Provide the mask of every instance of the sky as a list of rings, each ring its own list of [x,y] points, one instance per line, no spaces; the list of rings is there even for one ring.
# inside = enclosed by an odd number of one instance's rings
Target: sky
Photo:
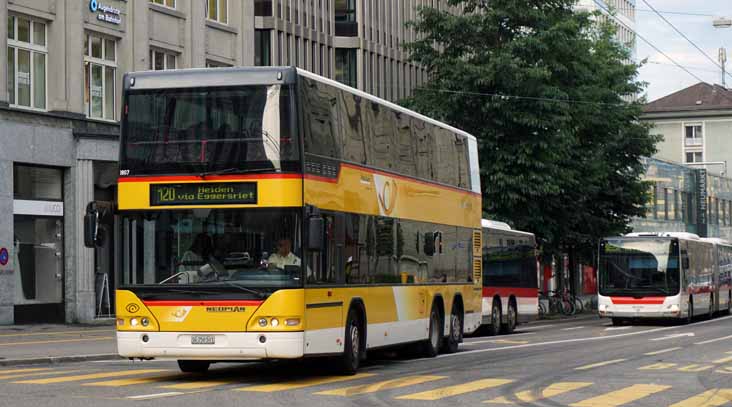
[[[641,39],[637,37],[637,61],[647,59],[648,63],[640,69],[640,80],[647,82],[646,95],[648,101],[652,101],[697,83],[700,79],[708,83],[721,83],[721,69],[706,57],[657,15],[641,0],[636,0],[636,32],[699,78],[695,78],[675,65]],[[719,47],[727,47],[727,71],[732,73],[732,28],[720,29],[712,27],[715,16],[732,18],[732,0],[645,0],[716,62]],[[732,88],[732,75],[727,75],[727,86]]]

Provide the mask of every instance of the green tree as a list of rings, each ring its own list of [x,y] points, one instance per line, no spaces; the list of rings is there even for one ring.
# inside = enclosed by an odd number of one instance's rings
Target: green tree
[[[546,255],[566,251],[588,255],[600,237],[625,232],[632,217],[644,215],[648,187],[641,179],[644,169],[640,158],[654,154],[657,140],[639,120],[643,103],[632,98],[643,90],[644,84],[637,80],[638,65],[631,63],[630,51],[614,39],[614,30],[607,17],[574,10],[575,0],[448,0],[451,10],[420,8],[417,21],[409,22],[418,32],[418,40],[406,46],[412,60],[427,69],[429,80],[404,101],[404,105],[468,131],[478,137],[484,212],[492,218],[507,221],[519,228],[535,232],[543,241]]]

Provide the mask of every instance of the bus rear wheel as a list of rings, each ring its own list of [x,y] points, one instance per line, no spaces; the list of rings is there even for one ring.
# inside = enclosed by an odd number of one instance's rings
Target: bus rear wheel
[[[438,308],[433,304],[430,314],[428,333],[428,339],[423,344],[423,354],[427,357],[434,357],[438,355],[442,342],[442,319]]]
[[[179,360],[177,361],[180,371],[187,373],[204,373],[209,369],[211,362],[207,361],[197,360]]]
[[[349,312],[345,330],[344,352],[340,360],[340,369],[343,374],[350,375],[355,374],[358,369],[360,364],[362,335],[361,330],[360,320],[355,310],[351,309]]]
[[[500,301],[498,299],[494,299],[493,304],[491,310],[491,324],[489,333],[494,336],[500,335],[501,325],[501,313],[502,313]]]
[[[462,310],[458,309],[454,309],[451,314],[450,321],[450,329],[449,334],[444,343],[443,348],[444,353],[454,353],[458,351],[459,344],[462,340],[463,331],[462,326],[463,328],[463,319]]]
[[[506,323],[502,327],[504,334],[509,334],[513,333],[516,327],[517,323],[517,319],[518,317],[516,307],[513,301],[510,301],[508,307],[506,319]]]

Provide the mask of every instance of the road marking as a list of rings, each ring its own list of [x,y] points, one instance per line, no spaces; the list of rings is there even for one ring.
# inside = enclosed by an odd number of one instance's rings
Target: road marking
[[[611,327],[605,328],[605,331],[612,331],[623,330],[627,330],[633,328],[630,326],[626,326],[622,327],[622,326],[620,327]]]
[[[65,335],[78,334],[85,334],[103,332],[113,334],[115,333],[115,330],[103,329],[98,329],[94,330],[86,330],[64,331],[48,332],[26,333],[0,334],[0,338],[5,337],[16,337],[39,336]]]
[[[719,364],[727,363],[732,361],[732,356],[728,356],[730,357],[726,357],[718,359],[712,362],[712,363]],[[732,353],[732,352],[725,352],[728,354]]]
[[[39,371],[50,370],[50,368],[26,368],[24,369],[20,369],[4,370],[0,371],[0,375],[12,374],[13,373],[34,372]]]
[[[158,393],[145,395],[129,396],[128,395],[127,399],[138,400],[142,400],[159,398],[175,396],[182,395],[186,393],[180,392],[166,392],[164,393]]]
[[[258,392],[271,392],[291,390],[320,385],[353,380],[375,376],[375,374],[363,373],[362,373],[351,376],[332,376],[308,378],[286,382],[252,386],[234,389],[235,391]]]
[[[116,338],[112,336],[108,337],[93,337],[70,339],[47,340],[41,341],[13,342],[0,343],[0,346],[17,346],[28,345],[43,344],[62,343],[79,342],[92,341],[113,340]]]
[[[621,389],[575,403],[570,405],[574,407],[614,407],[623,405],[646,397],[668,389],[672,386],[664,385],[637,384]]]
[[[520,341],[504,339],[497,339],[499,340],[495,340],[491,341],[494,343],[501,344],[527,344],[530,342],[528,341]]]
[[[350,396],[373,393],[378,391],[394,389],[425,383],[446,378],[445,376],[409,376],[400,378],[388,380],[370,384],[353,386],[313,393],[319,395]]]
[[[695,343],[695,345],[702,345],[716,342],[726,340],[732,338],[732,335],[727,336],[723,337]]]
[[[198,380],[200,381],[195,381],[162,386],[158,387],[168,389],[187,390],[202,389],[214,387],[229,384],[233,381],[213,380]]]
[[[645,353],[644,355],[648,356],[652,356],[670,352],[682,349],[682,347],[672,347],[674,348],[670,348],[656,351]]]
[[[689,372],[699,372],[711,369],[715,366],[711,365],[708,365],[692,364],[678,369],[678,371]]]
[[[678,365],[675,363],[657,363],[649,365],[638,368],[638,370],[660,370],[669,369],[674,367]]]
[[[729,367],[724,367],[720,369],[715,370],[716,373],[731,374],[732,374],[732,367],[727,366]]]
[[[582,329],[586,327],[584,326],[576,326],[578,327],[573,327],[560,329],[563,331],[569,331],[573,330]]]
[[[12,383],[27,384],[43,384],[64,383],[68,382],[102,378],[119,377],[130,376],[140,374],[165,372],[167,370],[155,369],[141,369],[137,370],[131,370],[112,372],[108,372],[89,374],[58,377],[52,378],[28,380],[24,381],[16,381]]]
[[[588,370],[594,368],[608,365],[622,362],[628,360],[626,359],[614,359],[616,360],[611,360],[587,365],[575,368],[574,370]]]
[[[669,407],[712,407],[721,406],[732,401],[732,389],[712,389],[672,405]]]
[[[67,370],[65,371],[48,371],[29,373],[25,373],[5,375],[0,376],[0,380],[15,379],[30,377],[34,377],[48,375],[60,374],[75,373],[83,370]]]
[[[513,382],[513,380],[505,379],[482,379],[461,384],[444,387],[422,392],[395,397],[396,399],[432,401],[480,390],[497,387],[506,384]]]
[[[526,390],[515,394],[515,397],[520,401],[524,403],[533,403],[545,399],[552,398],[565,393],[593,385],[593,382],[559,382],[550,385],[542,390],[541,395],[537,396],[533,390]],[[490,400],[485,401],[482,403],[501,404],[515,404],[503,396]]]
[[[104,387],[120,387],[132,385],[156,383],[165,381],[169,381],[184,378],[189,376],[180,374],[176,375],[168,375],[156,376],[133,378],[129,378],[87,383],[82,384],[83,386]]]
[[[605,341],[614,339],[648,334],[667,331],[680,328],[675,326],[670,326],[639,331],[603,336],[596,336],[532,343],[521,345],[515,345],[493,348],[486,348],[463,351],[450,354],[445,354],[439,355],[435,358],[461,357],[479,353],[494,352],[506,350],[510,350],[544,346],[549,345],[601,341]],[[714,319],[695,322],[691,325],[699,326],[711,323],[719,323],[732,318],[732,316],[727,316]],[[433,360],[434,358],[423,358],[419,359],[415,359],[399,362],[403,364],[419,362],[427,360]]]
[[[651,341],[660,341],[678,338],[683,337],[694,337],[695,335],[694,333],[688,332],[686,333],[682,333],[667,335],[663,337],[655,338],[649,340]]]

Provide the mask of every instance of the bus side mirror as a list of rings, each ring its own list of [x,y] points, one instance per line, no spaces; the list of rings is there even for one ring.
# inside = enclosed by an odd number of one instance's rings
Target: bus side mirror
[[[93,248],[97,247],[98,219],[99,214],[93,201],[87,205],[86,213],[84,217],[84,243],[85,247],[89,248]]]
[[[319,252],[323,250],[324,242],[325,226],[324,219],[319,216],[311,216],[308,221],[308,230],[307,249],[311,251]]]

